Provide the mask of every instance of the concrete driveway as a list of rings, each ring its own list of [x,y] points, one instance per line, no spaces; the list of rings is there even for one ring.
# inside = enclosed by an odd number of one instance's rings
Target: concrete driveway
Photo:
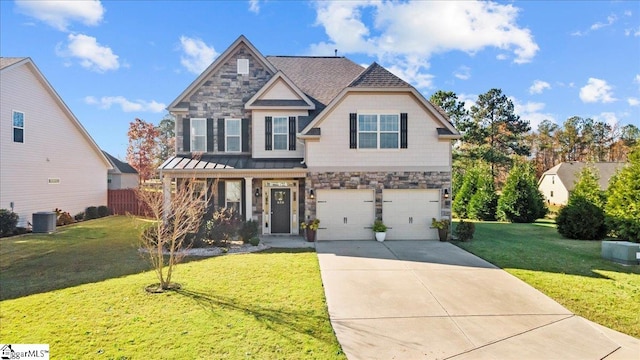
[[[321,241],[316,245],[331,322],[344,351],[350,360],[363,359],[582,359],[640,359],[640,340],[608,329],[579,317],[532,287],[493,265],[449,243],[429,241],[389,241],[382,243],[371,241]]]

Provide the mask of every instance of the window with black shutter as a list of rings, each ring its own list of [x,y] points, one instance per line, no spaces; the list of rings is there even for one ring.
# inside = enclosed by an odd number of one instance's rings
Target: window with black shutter
[[[350,141],[350,148],[353,149],[357,149],[357,138],[358,134],[357,119],[357,114],[355,113],[350,113],[349,117]]]
[[[269,151],[272,150],[272,117],[268,116],[266,117],[265,118],[265,150]]]
[[[296,127],[296,117],[289,117],[289,150],[291,151],[295,151],[296,149],[296,132],[297,134]]]
[[[408,148],[408,114],[406,113],[401,113],[400,116],[400,140],[401,138],[400,148],[404,149]]]

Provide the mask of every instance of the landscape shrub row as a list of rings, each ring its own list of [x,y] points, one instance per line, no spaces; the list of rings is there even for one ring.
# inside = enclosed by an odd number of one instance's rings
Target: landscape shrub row
[[[58,208],[54,209],[56,216],[56,226],[62,226],[74,223],[80,221],[94,219],[108,216],[112,214],[111,210],[106,206],[102,205],[103,206],[91,206],[86,208],[84,212],[81,212],[72,217],[70,213]],[[29,229],[22,227],[18,227],[17,225],[19,218],[18,214],[8,209],[0,209],[0,237],[5,237],[27,233]]]

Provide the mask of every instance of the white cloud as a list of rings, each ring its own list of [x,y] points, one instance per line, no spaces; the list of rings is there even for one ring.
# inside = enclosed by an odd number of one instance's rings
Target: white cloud
[[[551,85],[547,82],[540,80],[534,80],[534,81],[530,88],[529,89],[529,93],[532,94],[540,94],[546,89],[551,89]]]
[[[461,93],[463,94],[457,94],[458,98],[458,101],[462,101],[465,103],[464,108],[469,111],[471,110],[471,107],[475,105],[475,104],[478,99],[478,95],[474,94],[467,94]]]
[[[596,115],[593,117],[595,121],[604,122],[612,126],[613,128],[618,123],[618,119],[616,114],[612,112],[603,112],[599,115]]]
[[[16,0],[16,6],[19,12],[35,18],[61,31],[67,31],[71,22],[77,21],[85,25],[92,26],[98,25],[102,20],[105,11],[104,8],[99,0],[91,0],[79,1],[69,0],[47,1]]]
[[[80,60],[80,65],[92,71],[103,72],[111,70],[116,70],[120,67],[119,56],[114,54],[110,47],[100,45],[97,41],[96,38],[82,34],[69,34],[66,48],[59,44],[57,48],[57,52],[59,56],[76,58]]]
[[[631,106],[639,106],[640,104],[640,99],[631,97],[627,99],[628,104]]]
[[[466,66],[461,66],[454,72],[454,76],[459,79],[463,80],[467,80],[472,77],[471,76],[471,68]]]
[[[316,24],[323,27],[330,40],[311,45],[310,53],[316,55],[331,55],[336,48],[342,53],[361,53],[377,57],[378,61],[386,65],[395,63],[397,67],[407,68],[406,72],[422,73],[428,68],[431,55],[453,51],[462,51],[472,55],[487,48],[501,49],[501,55],[509,54],[515,63],[525,63],[531,61],[539,49],[529,29],[518,26],[516,22],[519,9],[510,4],[503,5],[492,2],[476,2],[412,1],[400,2],[359,0],[361,1],[316,1]],[[368,26],[362,18],[373,16],[372,26]]]
[[[625,35],[628,36],[632,36],[636,37],[640,36],[640,27],[636,27],[638,28],[629,28],[624,30]]]
[[[140,100],[131,101],[122,96],[108,96],[97,99],[92,96],[87,96],[84,100],[86,104],[95,105],[102,109],[110,109],[112,105],[120,105],[122,112],[148,112],[159,113],[165,111],[167,105],[155,101],[155,100],[150,101]]]
[[[634,78],[634,82],[637,84],[640,84],[640,74],[637,74]]]
[[[613,25],[617,20],[617,16],[613,14],[607,17],[607,21],[605,22],[598,22],[591,25],[590,29],[593,30],[597,30],[602,28],[605,27]]]
[[[259,0],[249,0],[249,10],[257,14],[261,11],[260,10]]]
[[[591,103],[595,102],[608,103],[618,100],[613,97],[612,88],[605,80],[594,78],[589,78],[587,85],[581,88],[579,95],[581,100],[586,103]]]
[[[541,122],[547,120],[557,123],[554,115],[550,113],[544,113],[543,111],[546,105],[540,102],[533,102],[529,101],[525,103],[521,103],[518,99],[511,97],[508,98],[513,102],[514,106],[514,112],[519,115],[521,119],[530,121],[530,126],[532,130],[536,130]]]
[[[189,71],[198,75],[208,67],[219,54],[215,50],[212,46],[210,47],[200,39],[196,38],[192,38],[185,36],[180,36],[181,48],[183,54],[181,57],[181,64]]]

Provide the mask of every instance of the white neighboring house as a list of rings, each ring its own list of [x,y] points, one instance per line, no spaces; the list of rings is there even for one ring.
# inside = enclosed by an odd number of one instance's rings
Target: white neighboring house
[[[139,175],[136,169],[129,164],[114,157],[107,152],[103,151],[104,154],[110,162],[113,168],[108,171],[108,190],[129,189],[136,189],[139,185]]]
[[[573,191],[581,171],[589,163],[581,162],[564,162],[555,166],[543,173],[538,183],[538,187],[547,202],[551,204],[560,205],[566,205],[571,191]],[[607,190],[610,178],[625,165],[625,163],[613,162],[600,162],[592,164],[598,172],[600,189]]]
[[[50,211],[59,208],[74,215],[89,206],[107,205],[107,172],[112,166],[97,145],[30,58],[12,58],[2,57],[0,61],[0,208],[12,210],[20,216],[18,226],[27,227],[27,222],[32,223],[33,212]]]

